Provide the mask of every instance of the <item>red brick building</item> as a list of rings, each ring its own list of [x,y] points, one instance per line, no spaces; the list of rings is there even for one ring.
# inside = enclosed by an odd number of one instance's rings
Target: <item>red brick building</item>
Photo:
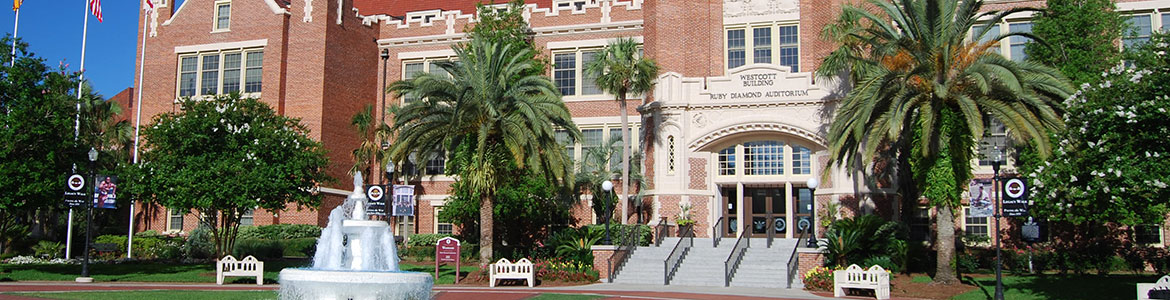
[[[842,214],[876,213],[893,218],[900,212],[893,190],[871,187],[842,170],[834,170],[815,191],[805,186],[808,179],[818,177],[827,161],[826,136],[832,105],[846,90],[833,78],[816,78],[813,74],[822,58],[835,49],[835,45],[820,38],[821,29],[840,12],[842,0],[528,0],[523,12],[534,33],[535,44],[553,62],[550,72],[584,137],[581,141],[567,141],[566,150],[576,157],[620,131],[618,104],[586,79],[581,68],[613,38],[631,37],[643,43],[645,56],[655,59],[662,69],[653,94],[628,101],[634,150],[643,152],[647,201],[653,225],[663,216],[673,225],[683,206],[690,206],[700,238],[718,234],[728,236],[746,230],[757,236],[770,230],[782,237],[795,239],[791,225],[807,222],[831,203],[841,203]],[[177,8],[171,0],[152,0],[158,10],[139,19],[146,24],[147,45],[137,47],[146,57],[142,107],[144,121],[159,113],[176,110],[176,98],[205,96],[238,91],[268,103],[281,114],[301,118],[330,152],[329,175],[344,179],[359,139],[348,121],[363,105],[382,107],[403,101],[381,93],[387,82],[410,78],[413,73],[432,72],[432,62],[453,59],[452,45],[465,40],[464,27],[474,25],[476,0],[186,0]],[[396,230],[416,233],[451,232],[451,224],[438,224],[433,216],[441,209],[455,179],[442,175],[443,161],[417,162],[418,219],[396,220]],[[328,211],[349,195],[348,179],[337,184],[320,188],[326,200],[320,208],[289,207],[282,212],[256,211],[245,222],[256,225],[279,223],[324,224]],[[1119,8],[1131,16],[1131,22],[1145,33],[1170,27],[1170,4],[1165,1],[1120,1]],[[140,230],[183,231],[196,227],[194,215],[157,208],[139,209],[135,227]],[[1021,14],[994,25],[1004,33],[1030,29],[1029,14]],[[956,216],[963,230],[988,235],[988,218],[968,218]],[[1023,39],[1002,43],[1000,50],[1011,59],[1021,59]],[[1043,1],[988,1],[987,9],[1043,5]],[[573,213],[583,224],[596,220],[586,200]],[[990,167],[974,161],[979,177],[990,177]],[[622,205],[615,209],[632,222],[633,208]],[[1157,245],[1170,238],[1161,225],[1156,231]]]

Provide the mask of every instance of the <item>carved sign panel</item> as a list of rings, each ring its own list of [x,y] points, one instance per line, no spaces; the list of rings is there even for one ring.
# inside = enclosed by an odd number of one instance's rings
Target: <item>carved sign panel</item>
[[[735,23],[730,21],[736,19],[758,17],[781,17],[789,14],[793,17],[798,18],[799,8],[799,2],[796,0],[724,0],[724,15],[725,23]]]

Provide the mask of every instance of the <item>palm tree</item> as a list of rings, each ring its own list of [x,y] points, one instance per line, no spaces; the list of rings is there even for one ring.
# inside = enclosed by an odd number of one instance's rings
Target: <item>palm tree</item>
[[[831,165],[857,169],[868,167],[882,149],[907,145],[898,155],[910,162],[910,170],[898,169],[899,176],[911,175],[922,189],[922,193],[938,210],[936,247],[938,252],[936,282],[952,283],[957,281],[950,264],[954,256],[953,210],[958,206],[961,189],[971,177],[970,159],[974,157],[975,138],[984,135],[984,116],[988,115],[1004,122],[1015,140],[1031,142],[1042,156],[1052,152],[1048,132],[1062,128],[1060,101],[1068,96],[1073,88],[1058,70],[1029,62],[1014,62],[988,50],[1003,39],[1013,36],[1037,37],[1023,33],[1000,35],[989,33],[987,27],[975,31],[971,40],[967,36],[981,17],[987,17],[986,23],[997,23],[1009,14],[1026,9],[981,13],[982,1],[921,0],[902,0],[896,4],[879,0],[871,0],[871,4],[885,17],[879,17],[865,8],[846,6],[842,14],[858,15],[867,26],[864,30],[848,31],[847,36],[861,44],[861,48],[849,47],[837,50],[835,60],[826,59],[821,74],[836,74],[847,70],[863,73],[852,75],[854,87],[841,102],[829,130]],[[990,34],[994,37],[987,42],[971,42]],[[916,200],[920,195],[902,195]]]
[[[574,139],[580,135],[553,82],[540,72],[531,48],[519,48],[485,39],[473,39],[463,47],[454,47],[459,62],[440,62],[435,65],[449,73],[450,77],[431,74],[421,74],[413,79],[395,82],[388,88],[398,96],[412,94],[420,99],[394,109],[394,123],[391,129],[398,136],[395,144],[389,149],[391,161],[401,161],[413,152],[434,154],[444,150],[467,149],[472,151],[466,164],[457,171],[458,175],[480,199],[480,262],[487,263],[492,259],[493,225],[493,191],[503,172],[498,172],[508,160],[513,160],[518,167],[532,169],[537,174],[543,174],[552,182],[566,185],[572,182],[572,162],[555,138],[556,128],[566,129]]]
[[[641,54],[638,42],[630,38],[620,38],[611,42],[605,49],[598,53],[596,59],[585,67],[585,72],[590,76],[596,78],[596,85],[602,90],[615,96],[620,108],[622,132],[622,192],[621,199],[628,199],[630,183],[630,136],[628,119],[627,96],[638,96],[646,94],[652,90],[659,67],[652,59],[646,58]],[[627,205],[623,204],[621,222],[625,223],[629,214]]]
[[[364,180],[368,182],[373,176],[371,170],[374,166],[374,162],[380,162],[384,160],[384,154],[381,150],[380,140],[384,142],[387,129],[385,124],[377,124],[373,115],[373,105],[366,105],[363,109],[359,110],[351,119],[351,126],[354,127],[359,138],[359,146],[352,151],[354,162],[348,173],[353,174],[359,171],[364,173]]]
[[[579,199],[581,193],[588,192],[593,195],[592,199],[594,213],[598,216],[598,222],[608,222],[613,216],[612,211],[607,211],[608,207],[612,209],[616,199],[605,192],[601,187],[602,183],[615,177],[620,171],[614,165],[613,157],[621,151],[617,145],[619,137],[611,137],[600,147],[593,147],[586,150],[576,171],[574,189]],[[641,154],[633,154],[630,159],[631,163],[630,168],[632,169],[631,182],[636,184],[640,191],[635,197],[634,206],[641,207],[640,196],[645,192],[640,188],[644,186],[645,178],[641,175],[639,164],[642,158]],[[641,222],[641,213],[637,216]]]

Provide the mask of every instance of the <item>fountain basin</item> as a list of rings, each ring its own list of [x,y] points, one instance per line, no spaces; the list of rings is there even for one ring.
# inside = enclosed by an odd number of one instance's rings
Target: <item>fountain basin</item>
[[[291,300],[312,299],[331,300],[420,299],[430,299],[433,279],[431,274],[415,272],[405,272],[389,271],[385,272],[367,271],[338,271],[286,268],[281,271],[279,276],[280,288],[280,299]]]

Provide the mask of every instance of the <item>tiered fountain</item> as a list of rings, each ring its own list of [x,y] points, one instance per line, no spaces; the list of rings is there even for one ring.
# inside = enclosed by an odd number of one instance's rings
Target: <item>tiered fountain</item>
[[[399,270],[393,233],[389,224],[384,221],[366,219],[365,208],[367,200],[362,188],[361,173],[354,177],[354,192],[342,204],[331,211],[328,224],[319,237],[311,269],[289,268],[280,271],[280,299],[321,299],[325,300],[348,299],[358,300],[373,299],[430,299],[433,279],[429,273],[405,272]]]

